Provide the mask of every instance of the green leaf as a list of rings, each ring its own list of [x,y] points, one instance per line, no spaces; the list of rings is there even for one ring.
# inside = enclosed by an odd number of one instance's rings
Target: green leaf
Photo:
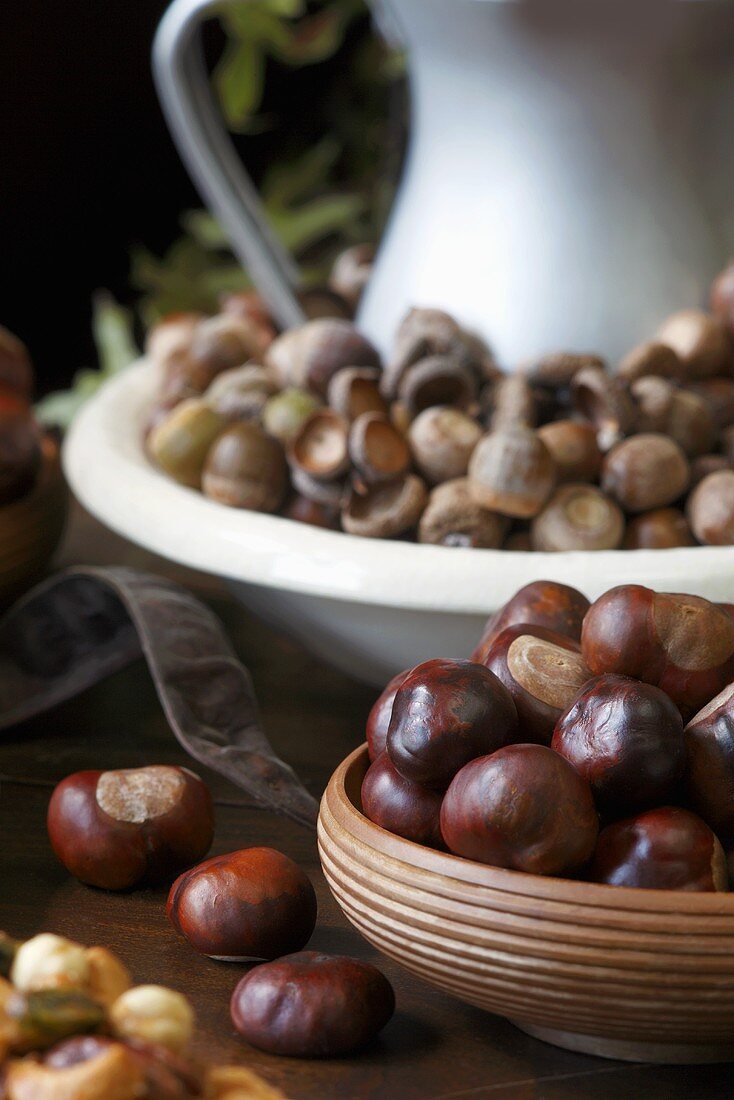
[[[346,29],[354,14],[349,8],[338,3],[331,7],[300,20],[285,40],[271,43],[273,55],[286,64],[293,66],[301,66],[319,63],[331,57],[337,52],[343,41]]]
[[[225,233],[216,218],[206,210],[189,210],[182,214],[180,221],[186,232],[203,248],[214,251],[228,249],[229,243]]]
[[[255,40],[242,40],[229,46],[215,73],[215,83],[227,123],[231,127],[240,127],[255,113],[261,103],[264,83],[264,58],[261,46]]]
[[[336,163],[341,150],[339,143],[331,136],[327,136],[307,149],[305,153],[299,157],[286,162],[275,162],[265,175],[262,187],[263,201],[274,206],[285,206],[311,195],[317,190],[323,190],[328,184],[330,174]]]
[[[364,207],[364,199],[358,195],[326,195],[293,209],[270,210],[274,227],[283,244],[297,255],[329,236],[344,230],[360,214]]]
[[[93,299],[92,329],[101,371],[107,376],[117,373],[137,358],[140,353],[133,336],[134,323],[132,312],[118,304],[107,291],[97,292]]]

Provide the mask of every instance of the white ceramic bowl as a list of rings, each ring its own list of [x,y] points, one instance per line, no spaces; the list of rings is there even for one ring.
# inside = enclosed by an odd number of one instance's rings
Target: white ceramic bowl
[[[227,579],[239,599],[256,613],[291,633],[318,655],[359,678],[380,686],[395,672],[435,655],[464,656],[471,652],[487,616],[525,583],[542,578],[571,583],[593,599],[612,585],[637,582],[662,590],[691,592],[717,600],[734,601],[734,548],[721,547],[625,552],[526,553],[438,547],[368,539],[317,529],[278,517],[227,508],[171,481],[151,465],[142,447],[143,426],[159,381],[154,367],[143,360],[106,384],[79,414],[65,442],[64,461],[68,481],[82,503],[110,528],[163,557]]]

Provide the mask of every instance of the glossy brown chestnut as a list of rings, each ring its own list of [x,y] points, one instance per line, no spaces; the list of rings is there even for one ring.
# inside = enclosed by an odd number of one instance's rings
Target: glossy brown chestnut
[[[730,845],[734,839],[734,684],[730,684],[690,720],[684,732],[687,756],[687,787],[692,806],[724,842]]]
[[[580,642],[583,619],[590,606],[589,600],[574,588],[557,582],[540,580],[522,587],[503,607],[489,617],[482,636],[471,657],[473,661],[484,663],[488,651],[494,640],[506,627],[522,623],[544,627]]]
[[[624,676],[602,675],[588,682],[557,722],[550,747],[562,756],[589,782],[598,807],[605,814],[622,814],[670,801],[682,777],[685,763],[683,723],[679,710],[667,695],[658,688]]]
[[[394,1012],[395,1000],[391,984],[377,968],[360,960],[308,951],[289,955],[276,961],[257,966],[242,978],[233,993],[230,1006],[232,1021],[238,1032],[253,1046],[273,1054],[300,1057],[331,1057],[346,1054],[366,1044],[387,1024]]]
[[[207,785],[189,769],[168,765],[155,765],[134,769],[78,772],[67,777],[54,790],[48,808],[47,825],[50,842],[57,856],[71,874],[86,884],[110,890],[128,889],[142,883],[169,882],[174,874],[202,858],[211,846],[214,824],[212,801]]]
[[[33,387],[33,370],[30,357],[27,349],[20,339],[4,327],[0,325],[0,382],[7,385],[27,400],[31,398]]]
[[[26,411],[8,408],[0,413],[0,507],[19,498],[29,491],[33,485],[41,465],[41,449],[39,432],[33,420]]]
[[[366,738],[370,760],[374,761],[385,752],[387,735],[394,702],[397,691],[410,670],[403,670],[390,680],[371,708],[366,723]]]
[[[719,840],[702,819],[683,808],[666,806],[612,823],[601,831],[588,876],[591,881],[627,887],[689,891],[725,891],[728,883],[726,858]]]
[[[406,780],[396,770],[385,752],[369,766],[360,790],[364,815],[382,828],[417,843],[432,847],[442,847],[440,827],[440,813],[443,793]]]
[[[457,773],[446,793],[441,809],[441,831],[446,844],[453,853],[485,863],[541,875],[561,875],[571,873],[585,864],[593,852],[598,832],[598,819],[589,784],[564,759],[547,747],[533,744],[518,744],[505,747],[490,755],[473,760]]]
[[[724,610],[704,599],[691,595],[658,593],[639,585],[624,585],[610,589],[593,604],[585,617],[582,633],[582,654],[593,674],[615,673],[636,678],[661,688],[677,705],[686,718],[693,714],[734,678],[734,621]]]
[[[387,752],[392,763],[403,777],[413,782],[440,790],[446,788],[458,770],[471,759],[493,751],[504,745],[515,736],[517,728],[517,711],[507,688],[484,666],[467,661],[436,659],[419,664],[409,672],[396,692],[387,738]]]
[[[580,654],[580,645],[572,639],[543,627],[521,624],[506,629],[499,634],[491,645],[483,662],[501,681],[511,694],[517,710],[519,727],[523,741],[550,744],[556,722],[591,676]]]
[[[253,847],[211,858],[179,876],[171,888],[167,904],[167,914],[174,927],[200,953],[221,959],[270,959],[305,946],[313,932],[317,913],[315,892],[308,877],[289,857],[271,847]]]

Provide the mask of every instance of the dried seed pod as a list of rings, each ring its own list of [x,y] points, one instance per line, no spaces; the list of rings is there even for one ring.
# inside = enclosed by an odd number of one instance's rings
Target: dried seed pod
[[[633,513],[641,512],[665,506],[677,500],[687,489],[690,478],[690,468],[684,452],[675,441],[664,435],[653,433],[642,433],[623,441],[613,448],[605,458],[602,472],[601,485],[603,490],[617,500],[625,511]]]
[[[602,463],[602,455],[597,443],[597,434],[595,428],[587,422],[568,419],[561,419],[543,425],[537,430],[537,434],[548,450],[555,464],[558,482],[594,482],[599,476]]]
[[[397,537],[415,528],[426,506],[428,494],[424,482],[416,475],[409,475],[401,480],[374,486],[364,494],[353,491],[342,511],[342,526],[348,533],[367,537],[388,538]]]
[[[188,312],[176,312],[166,315],[149,329],[146,334],[144,349],[147,357],[161,364],[166,364],[189,350],[195,331],[199,323],[205,320],[205,315],[198,312],[190,311]]]
[[[637,409],[637,420],[636,427],[639,432],[666,433],[675,391],[673,384],[667,379],[656,376],[642,376],[631,383],[630,392],[635,401]]]
[[[734,337],[734,260],[717,276],[711,288],[710,301],[712,312],[728,331],[730,336]]]
[[[4,327],[0,325],[0,381],[25,398],[30,400],[33,388],[33,368],[28,350],[21,340]]]
[[[380,368],[379,354],[372,345],[349,321],[337,318],[318,318],[281,334],[270,346],[265,358],[266,364],[275,370],[283,386],[294,386],[311,391],[321,397],[325,396],[331,379],[338,370],[348,366]]]
[[[505,605],[488,618],[481,638],[472,655],[472,660],[483,663],[495,638],[507,627],[518,624],[528,624],[547,628],[577,641],[581,639],[582,623],[590,605],[589,600],[576,589],[557,582],[540,580],[531,583],[518,590]]]
[[[287,483],[287,468],[282,444],[253,421],[244,421],[231,425],[220,434],[208,453],[202,476],[202,488],[205,495],[229,506],[263,512],[274,512],[279,508],[284,497]]]
[[[425,510],[420,520],[418,537],[421,543],[482,548],[500,548],[509,523],[506,518],[483,508],[473,500],[467,478],[457,478],[440,484],[432,490]]]
[[[636,428],[636,412],[633,401],[621,380],[608,374],[599,366],[588,366],[577,372],[571,383],[572,396],[575,409],[597,428],[597,440],[600,448],[604,453]]]
[[[553,490],[556,477],[555,465],[548,449],[536,433],[527,429],[516,428],[508,431],[492,433],[483,437],[477,445],[470,460],[468,472],[471,491],[474,498],[482,507],[511,517],[530,518],[540,511]]]
[[[689,497],[686,510],[688,519],[695,536],[700,542],[710,545],[734,545],[734,470],[727,469],[710,474],[699,483]]]
[[[497,431],[517,427],[534,428],[537,422],[537,414],[534,393],[527,380],[520,374],[503,376],[495,382],[492,388],[492,398],[493,410],[490,422],[490,431]]]
[[[306,420],[293,440],[289,449],[289,460],[291,465],[300,469],[310,476],[319,480],[331,481],[345,474],[349,468],[348,438],[349,426],[345,420],[331,409],[325,408],[316,411]]]
[[[214,441],[226,426],[226,421],[201,398],[190,398],[177,405],[158,423],[150,431],[147,441],[147,450],[154,461],[170,476],[182,484],[195,488],[200,488],[202,474],[206,457]]]
[[[315,504],[340,511],[348,493],[347,483],[344,479],[331,481],[323,480],[313,477],[297,466],[292,466],[290,471],[293,488],[302,496]]]
[[[363,243],[349,247],[340,252],[333,264],[329,280],[331,288],[345,300],[353,311],[356,309],[363,292],[372,274],[375,251],[374,245],[370,243]]]
[[[668,345],[655,341],[647,341],[633,348],[619,363],[617,374],[626,382],[631,383],[643,377],[653,376],[675,381],[683,378],[684,368],[676,352]]]
[[[629,550],[644,549],[664,549],[668,548],[694,546],[696,542],[684,514],[677,508],[662,508],[640,514],[630,521],[627,527],[622,548]]]
[[[368,485],[378,484],[400,478],[409,470],[411,463],[411,453],[406,439],[393,425],[388,418],[379,413],[368,412],[359,416],[351,425],[348,442],[349,456],[356,469]]]
[[[675,350],[683,365],[685,378],[695,380],[711,377],[723,372],[732,364],[732,346],[726,329],[719,319],[697,309],[686,309],[671,315],[658,330],[657,339]]]
[[[370,412],[388,415],[389,408],[379,389],[379,372],[372,368],[346,367],[336,372],[330,380],[327,392],[327,404],[347,420],[352,421],[361,415]]]
[[[570,386],[573,380],[581,370],[589,368],[606,372],[606,364],[604,359],[594,354],[562,352],[557,352],[542,357],[526,365],[525,372],[532,383],[544,387],[554,389],[564,388]]]
[[[694,457],[691,461],[691,474],[690,489],[691,491],[706,477],[710,474],[722,470],[727,470],[732,468],[730,460],[726,455],[716,454],[706,454]]]
[[[410,416],[414,417],[427,408],[434,406],[454,406],[465,410],[475,399],[477,391],[476,382],[471,370],[459,361],[448,356],[432,356],[420,360],[406,369],[402,376],[398,390],[398,398],[406,408]]]
[[[466,474],[470,457],[482,434],[480,427],[471,417],[454,408],[443,406],[433,406],[420,413],[412,423],[408,431],[408,438],[416,465],[420,473],[431,485],[462,477]]]
[[[293,388],[286,388],[269,399],[264,406],[262,416],[263,425],[270,434],[279,440],[284,446],[288,446],[296,437],[308,418],[321,406],[318,398],[304,390]]]
[[[618,505],[595,486],[584,484],[568,484],[558,488],[543,509],[532,521],[530,533],[533,550],[544,551],[596,550],[616,549],[621,545],[625,526],[624,516]]]
[[[204,398],[210,406],[228,421],[258,418],[269,399],[278,392],[278,384],[273,372],[259,365],[248,364],[243,366],[224,371],[215,378],[205,392]]]
[[[716,428],[720,430],[734,424],[734,381],[728,378],[709,378],[689,385],[687,389],[705,400],[713,418]]]
[[[300,494],[294,494],[288,501],[282,512],[284,518],[303,523],[320,528],[332,530],[338,530],[340,526],[339,509],[319,503]]]

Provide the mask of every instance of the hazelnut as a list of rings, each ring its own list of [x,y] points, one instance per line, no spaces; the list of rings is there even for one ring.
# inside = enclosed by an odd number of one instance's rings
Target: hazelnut
[[[527,429],[517,428],[511,430],[492,433],[483,437],[477,445],[470,459],[468,473],[471,492],[476,502],[484,508],[512,517],[530,518],[540,511],[553,490],[556,474],[554,462],[547,448],[536,433]]]
[[[129,989],[118,998],[110,1010],[110,1020],[114,1034],[122,1040],[139,1040],[160,1045],[175,1052],[183,1049],[188,1043],[193,1032],[194,1014],[188,1000],[180,993],[159,985],[141,985]]]
[[[700,542],[710,545],[734,545],[734,470],[726,469],[709,474],[695,488],[687,501],[687,516],[692,529],[696,537]]]
[[[401,480],[374,486],[363,494],[353,491],[342,511],[342,526],[348,533],[365,537],[392,538],[403,534],[416,527],[427,503],[427,492],[424,482],[414,475],[409,475]]]
[[[560,486],[531,524],[530,535],[533,549],[541,551],[600,550],[618,548],[622,541],[625,525],[624,517],[617,504],[595,486],[583,484]]]
[[[729,684],[699,711],[686,726],[685,735],[687,758],[687,788],[693,807],[714,831],[729,845],[734,839],[734,684]]]
[[[173,479],[192,488],[200,488],[202,474],[206,457],[214,441],[226,426],[226,421],[201,398],[190,398],[177,405],[161,420],[152,427],[147,439],[147,450],[154,461]]]
[[[289,447],[289,462],[314,479],[331,481],[345,474],[349,468],[348,438],[349,426],[345,420],[331,409],[326,408],[315,411],[303,424]]]
[[[37,477],[41,464],[41,443],[39,431],[34,421],[25,411],[8,409],[0,411],[0,506],[18,499],[30,491]]]
[[[633,383],[638,379],[649,376],[653,376],[674,381],[681,379],[683,375],[683,366],[676,352],[666,344],[655,341],[648,341],[635,347],[619,363],[617,374],[626,382]]]
[[[61,1043],[50,1052],[43,1065],[31,1058],[13,1061],[9,1064],[5,1081],[5,1095],[11,1100],[122,1100],[128,1097],[149,1095],[149,1081],[144,1066],[128,1047],[99,1036],[77,1036]],[[159,1100],[169,1100],[169,1095],[158,1091]]]
[[[664,549],[668,548],[694,546],[696,542],[684,514],[676,508],[662,508],[643,513],[635,517],[628,523],[622,548],[627,550],[646,549]]]
[[[480,427],[470,416],[454,408],[445,406],[434,406],[426,409],[417,416],[408,429],[408,438],[417,469],[430,485],[465,477],[471,455],[482,435]]]
[[[586,366],[574,375],[571,385],[573,403],[575,410],[592,423],[597,430],[597,443],[602,452],[606,452],[636,428],[636,412],[633,401],[621,379],[610,376],[601,366]]]
[[[689,391],[704,399],[711,413],[716,428],[720,430],[734,424],[734,381],[729,378],[709,378],[692,384],[687,387]]]
[[[679,710],[667,695],[658,688],[624,676],[603,675],[591,680],[577,695],[557,721],[551,743],[551,748],[565,758],[589,783],[598,807],[606,813],[620,814],[666,802],[676,791],[684,770],[685,756],[682,719]]]
[[[538,438],[543,442],[550,454],[556,468],[558,482],[592,482],[598,479],[602,463],[602,455],[597,443],[596,431],[592,425],[585,422],[568,419],[561,419],[542,425],[537,432]]]
[[[710,297],[711,311],[729,332],[730,336],[734,336],[734,260],[717,276],[711,288]]]
[[[595,370],[606,371],[605,361],[597,355],[582,353],[558,352],[544,356],[530,364],[526,368],[527,376],[535,385],[555,389],[568,387],[579,372],[587,367]]]
[[[292,388],[286,388],[269,399],[264,406],[262,416],[263,424],[268,433],[279,440],[285,446],[291,444],[309,418],[320,406],[319,400],[313,395],[303,390]]]
[[[589,784],[564,759],[545,746],[533,744],[513,744],[469,762],[457,773],[447,791],[441,808],[441,829],[445,843],[455,854],[484,863],[541,875],[569,875],[584,865],[593,852],[598,830],[598,820]]]
[[[534,428],[537,422],[536,402],[533,390],[526,379],[519,374],[500,377],[492,386],[491,397],[493,408],[490,424],[491,431],[498,431],[514,427]]]
[[[231,425],[221,433],[208,452],[202,476],[202,489],[205,495],[228,506],[264,512],[275,512],[284,498],[287,481],[287,469],[284,451],[280,442],[269,435],[255,421],[243,421]]]
[[[719,841],[709,827],[693,813],[679,807],[666,806],[609,824],[601,831],[588,877],[593,881],[625,887],[690,891],[723,891],[727,889],[727,874],[726,857]]]
[[[225,371],[218,375],[207,389],[204,396],[208,404],[217,412],[227,420],[239,420],[259,417],[268,401],[277,391],[277,383],[273,373],[266,368],[257,365],[249,364]]]
[[[175,929],[199,952],[214,958],[230,960],[273,958],[305,945],[313,932],[317,909],[315,892],[307,876],[295,863],[281,852],[265,847],[254,847],[213,857],[184,873],[173,883],[168,897],[167,914]]]
[[[270,346],[265,357],[266,364],[274,369],[282,385],[307,389],[321,397],[325,397],[331,378],[343,367],[357,367],[380,368],[379,354],[368,340],[358,332],[351,322],[340,318],[324,317],[311,320],[299,327],[287,331],[276,338]]]
[[[690,481],[690,468],[684,452],[676,442],[666,436],[654,433],[642,433],[623,441],[613,448],[605,458],[602,472],[601,485],[603,490],[617,500],[625,511],[635,513],[662,507],[676,501],[685,491]]]
[[[675,350],[683,365],[684,375],[687,379],[696,380],[710,377],[723,372],[731,364],[732,348],[726,329],[719,319],[697,309],[686,309],[671,315],[658,330],[657,339]]]
[[[407,440],[393,425],[387,417],[380,413],[367,412],[362,414],[350,425],[348,442],[349,456],[353,465],[368,485],[377,484],[397,479],[405,475],[411,466],[411,455]]]
[[[730,460],[725,455],[715,454],[698,455],[692,459],[690,464],[691,470],[691,478],[690,489],[691,491],[706,477],[710,474],[723,470],[729,470],[732,468]]]
[[[419,542],[450,546],[459,546],[483,548],[500,548],[508,525],[507,518],[481,507],[473,500],[467,478],[457,478],[437,486],[432,490],[425,510],[420,520],[418,532]]]
[[[389,408],[379,389],[379,372],[372,368],[345,367],[335,373],[330,381],[327,393],[327,402],[332,409],[348,421],[353,421],[365,413],[389,414]]]
[[[28,400],[31,399],[33,387],[33,368],[28,350],[18,337],[17,337],[6,328],[0,325],[0,381]]]
[[[128,889],[142,882],[169,881],[175,871],[200,859],[210,849],[213,833],[213,811],[210,793],[202,780],[186,768],[161,765],[126,770],[78,772],[66,778],[54,790],[48,809],[48,833],[54,852],[70,873],[86,884],[112,890]]]
[[[75,942],[50,933],[42,933],[24,942],[17,950],[10,972],[10,978],[13,985],[24,993],[30,993],[42,990],[85,990],[89,984],[91,973],[90,963],[85,948]]]
[[[108,1008],[125,992],[133,985],[129,971],[115,955],[104,947],[95,946],[85,950],[88,967],[88,976],[85,988],[91,999]]]
[[[481,638],[470,659],[483,664],[496,637],[509,626],[523,624],[543,627],[577,641],[581,640],[582,624],[590,605],[589,601],[576,589],[558,582],[539,580],[522,587],[504,606],[488,618]]]
[[[667,693],[685,715],[693,714],[734,678],[734,619],[723,609],[701,598],[689,595],[658,593],[639,585],[623,585],[609,590],[592,604],[584,619],[582,631],[582,655],[593,674],[612,673],[635,678],[657,686]]]
[[[398,689],[410,670],[403,670],[390,680],[370,710],[366,725],[366,738],[370,760],[375,761],[386,749],[386,740],[395,697]]]
[[[484,666],[467,661],[439,659],[424,662],[411,670],[398,688],[394,701],[386,742],[387,753],[392,764],[406,780],[439,790],[445,789],[459,768],[473,758],[495,750],[513,738],[517,728],[517,712],[511,696],[499,679]]]
[[[374,245],[370,243],[362,243],[347,248],[340,252],[333,264],[329,280],[331,288],[344,298],[352,310],[356,310],[359,301],[372,273],[375,251]]]
[[[369,767],[362,784],[361,793],[362,809],[365,816],[382,828],[417,843],[433,847],[442,847],[439,819],[443,792],[429,789],[405,779],[394,767],[385,751]]]
[[[427,408],[437,405],[452,406],[462,409],[467,408],[476,398],[476,381],[470,369],[459,361],[448,356],[432,356],[420,360],[406,369],[402,375],[398,389],[398,398],[408,411],[409,416],[414,417]]]
[[[365,1045],[387,1024],[394,1012],[395,1000],[392,988],[381,972],[370,964],[342,956],[329,956],[314,952],[300,952],[254,968],[237,985],[231,999],[231,1016],[235,1028],[252,1046],[273,1054],[301,1057],[326,1057],[343,1055]]]
[[[519,727],[524,741],[550,744],[556,722],[592,675],[581,658],[579,642],[541,626],[520,624],[508,627],[497,636],[487,651],[483,662],[503,683],[512,697],[517,711]]]

